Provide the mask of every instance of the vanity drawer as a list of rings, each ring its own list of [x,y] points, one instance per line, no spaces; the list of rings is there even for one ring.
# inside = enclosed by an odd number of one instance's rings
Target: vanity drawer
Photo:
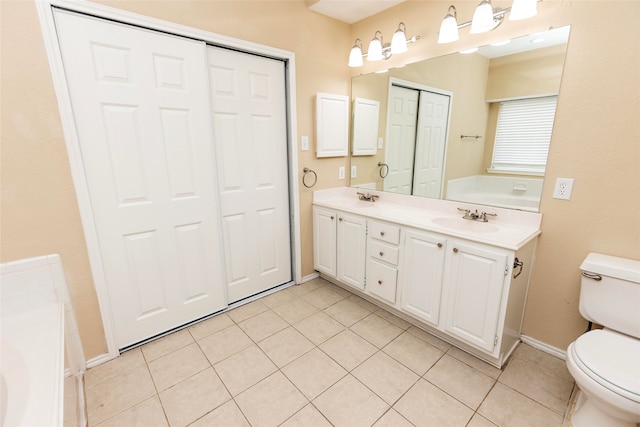
[[[383,264],[369,257],[368,263],[367,278],[367,290],[371,293],[387,301],[395,304],[396,298],[397,269]]]
[[[369,239],[368,244],[367,253],[372,257],[386,262],[395,266],[397,266],[399,258],[399,250],[397,246],[391,246],[383,243],[374,239]]]
[[[373,238],[387,242],[393,244],[399,244],[400,236],[400,231],[399,227],[390,224],[373,221],[369,221],[369,235]]]

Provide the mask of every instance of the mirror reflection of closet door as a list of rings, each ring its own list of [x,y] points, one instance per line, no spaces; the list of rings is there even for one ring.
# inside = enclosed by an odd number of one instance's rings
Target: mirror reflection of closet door
[[[384,190],[404,194],[412,194],[413,170],[419,91],[403,87],[392,85],[390,89],[388,112],[387,135],[387,144],[385,154],[385,162],[389,168],[389,172],[384,181]]]

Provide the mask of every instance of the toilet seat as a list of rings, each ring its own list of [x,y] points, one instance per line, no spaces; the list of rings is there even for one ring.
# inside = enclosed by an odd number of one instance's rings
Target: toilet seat
[[[609,330],[594,330],[580,336],[572,346],[573,359],[581,370],[588,376],[607,389],[617,394],[640,404],[640,350],[640,340]]]

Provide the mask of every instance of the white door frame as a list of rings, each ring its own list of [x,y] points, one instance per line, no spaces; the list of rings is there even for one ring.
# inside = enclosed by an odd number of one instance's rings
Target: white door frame
[[[446,170],[446,160],[449,143],[450,129],[451,116],[453,100],[453,92],[438,88],[428,86],[410,81],[404,80],[394,77],[390,77],[389,82],[387,98],[387,102],[389,102],[391,95],[391,90],[394,85],[416,90],[421,91],[426,91],[450,97],[449,110],[446,127],[446,138],[443,156],[443,161],[441,189],[440,191],[442,196],[444,185],[444,178]],[[390,119],[390,108],[387,108],[386,140],[389,141],[389,128],[388,124]],[[416,138],[417,136],[417,127],[416,129]]]
[[[285,62],[285,73],[287,96],[287,117],[290,207],[292,222],[292,257],[293,277],[297,284],[302,281],[300,232],[299,191],[296,172],[298,167],[297,138],[295,54],[291,52],[202,30],[84,1],[72,0],[40,0],[35,2],[40,22],[58,104],[65,141],[69,158],[71,173],[77,199],[88,251],[90,266],[100,308],[109,358],[114,358],[119,355],[107,286],[93,215],[72,108],[55,27],[52,7],[58,7],[103,18],[199,40],[212,44],[282,60]]]

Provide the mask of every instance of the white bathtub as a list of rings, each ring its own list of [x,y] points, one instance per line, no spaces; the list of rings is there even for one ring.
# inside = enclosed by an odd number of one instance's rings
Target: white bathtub
[[[9,427],[20,426],[36,427],[41,426],[62,426],[63,422],[64,336],[64,304],[52,303],[38,308],[4,316],[1,320],[0,365],[1,399],[0,406],[0,425]]]
[[[446,199],[456,201],[477,204],[489,205],[498,207],[516,209],[534,212],[538,211],[542,190],[543,178],[522,178],[482,175],[476,175],[447,181]]]

